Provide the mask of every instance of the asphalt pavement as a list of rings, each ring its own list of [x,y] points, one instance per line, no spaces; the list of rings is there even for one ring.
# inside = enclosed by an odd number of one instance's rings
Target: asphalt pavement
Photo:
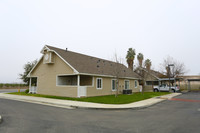
[[[182,133],[200,133],[200,101],[200,93],[187,93],[175,98],[180,100],[171,99],[173,100],[167,100],[163,102],[147,108],[138,110],[134,110],[130,109],[126,110],[108,110],[74,109],[66,109],[47,106],[31,103],[10,100],[4,99],[0,99],[0,113],[3,117],[3,121],[0,125],[0,133],[59,133],[68,133],[66,132],[75,133],[117,133]]]
[[[170,99],[179,95],[181,95],[181,93],[172,93],[170,94],[157,97],[155,97],[140,101],[127,104],[104,104],[88,102],[75,101],[69,100],[64,100],[49,98],[38,97],[30,96],[17,95],[0,93],[0,98],[8,99],[13,100],[21,101],[26,102],[35,103],[52,106],[58,106],[68,108],[72,107],[77,108],[82,108],[99,109],[103,109],[114,110],[119,109],[117,110],[128,109],[137,109],[146,108],[150,106],[154,105],[167,99]]]

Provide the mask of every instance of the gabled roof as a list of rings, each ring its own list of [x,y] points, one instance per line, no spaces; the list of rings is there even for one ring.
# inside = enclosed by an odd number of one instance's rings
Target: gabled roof
[[[165,75],[157,71],[153,70],[151,70],[151,73],[157,77],[160,78],[168,78],[167,75]]]
[[[117,75],[121,78],[131,78],[136,79],[140,78],[140,76],[125,66],[125,65],[110,61],[94,57],[78,53],[70,51],[63,49],[58,48],[46,45],[45,47],[50,51],[52,51],[54,52],[60,57],[71,67],[75,70],[77,74],[81,74],[96,75],[100,75],[111,76],[115,77]]]
[[[145,72],[150,74],[152,76],[159,80],[160,79],[169,78],[167,76],[157,71],[153,70],[148,71],[146,68],[142,67],[137,67],[139,68],[136,68],[135,72],[139,74],[137,71],[140,70],[146,71]]]

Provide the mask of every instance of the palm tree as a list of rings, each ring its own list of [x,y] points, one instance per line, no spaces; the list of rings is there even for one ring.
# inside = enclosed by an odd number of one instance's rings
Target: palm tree
[[[128,67],[129,68],[132,70],[133,70],[133,66],[135,57],[135,49],[129,48],[129,51],[128,49],[126,57],[127,61]]]
[[[140,53],[137,55],[138,63],[139,61],[139,66],[142,67],[142,65],[144,57],[142,53]]]
[[[145,66],[148,71],[150,71],[151,66],[152,64],[150,59],[146,59],[145,62]]]

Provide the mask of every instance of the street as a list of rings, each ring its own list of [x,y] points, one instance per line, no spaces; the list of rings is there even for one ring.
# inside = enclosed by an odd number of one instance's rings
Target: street
[[[168,100],[158,104],[145,109],[137,110],[103,110],[81,109],[67,109],[59,108],[36,104],[30,103],[21,102],[12,100],[0,99],[0,114],[3,118],[3,121],[0,125],[0,133],[68,133],[119,133],[159,133],[200,133],[200,93],[194,93],[190,92],[177,97],[171,100]]]

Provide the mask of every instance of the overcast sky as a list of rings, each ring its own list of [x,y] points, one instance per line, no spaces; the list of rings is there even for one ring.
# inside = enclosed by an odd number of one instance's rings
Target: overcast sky
[[[112,59],[115,52],[121,57],[125,58],[127,50],[131,47],[135,49],[137,53],[142,52],[145,58],[151,59],[154,69],[159,70],[159,64],[169,55],[178,60],[185,63],[186,68],[190,70],[187,75],[200,74],[200,63],[199,59],[200,55],[200,0],[0,0],[0,73],[0,83],[13,82],[20,82],[18,74],[23,72],[23,65],[29,61],[32,61],[41,57],[40,51],[45,44],[65,49],[67,47],[69,50],[105,59]]]

